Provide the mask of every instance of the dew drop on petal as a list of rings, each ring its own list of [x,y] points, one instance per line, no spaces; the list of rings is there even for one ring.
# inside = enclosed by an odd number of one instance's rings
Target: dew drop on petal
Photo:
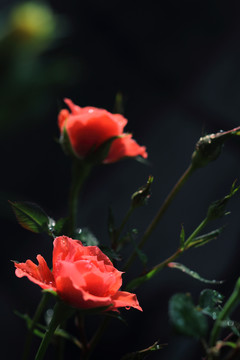
[[[130,306],[126,306],[125,308],[126,310],[130,310]]]

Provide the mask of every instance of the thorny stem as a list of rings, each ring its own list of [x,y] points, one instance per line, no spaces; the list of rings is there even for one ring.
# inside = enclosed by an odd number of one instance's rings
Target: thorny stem
[[[154,218],[147,228],[142,238],[139,243],[138,248],[142,248],[150,236],[164,214],[181,188],[190,176],[194,172],[195,168],[190,164],[189,166],[174,186],[168,195],[165,199],[162,205]],[[134,260],[136,256],[136,250],[134,250],[134,251],[127,261],[124,267],[124,270],[127,270]]]

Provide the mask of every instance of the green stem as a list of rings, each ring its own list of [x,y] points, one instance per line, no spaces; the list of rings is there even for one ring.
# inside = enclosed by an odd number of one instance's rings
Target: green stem
[[[29,358],[29,354],[31,346],[33,336],[33,332],[36,325],[47,303],[50,296],[50,294],[48,293],[44,293],[40,302],[35,313],[30,326],[28,330],[28,333],[26,339],[23,355],[22,359],[25,360],[26,360]]]
[[[123,230],[125,226],[128,221],[134,210],[134,208],[132,207],[130,207],[127,212],[121,224],[117,230],[117,232],[118,238],[119,236]]]
[[[187,247],[191,242],[203,229],[207,224],[209,222],[209,218],[207,217],[206,217],[193,232],[187,239],[184,244],[184,249],[187,249]]]
[[[99,327],[95,334],[91,340],[89,344],[88,352],[85,355],[84,360],[88,360],[90,357],[93,351],[97,345],[102,336],[110,321],[110,317],[105,317]]]
[[[142,238],[139,243],[138,248],[142,248],[150,236],[164,214],[181,188],[190,176],[194,172],[195,168],[190,163],[190,165],[183,174],[172,189],[168,195],[165,199],[162,205],[155,216],[152,221],[147,228]],[[127,261],[124,267],[124,270],[127,270],[134,260],[136,256],[136,250],[134,250],[134,251]]]
[[[72,181],[70,189],[69,198],[69,213],[68,234],[68,235],[73,237],[76,224],[77,213],[78,207],[78,199],[80,190],[84,182],[89,175],[92,167],[89,163],[85,162],[81,162],[78,160],[74,159],[73,161],[72,170]]]
[[[45,354],[51,340],[57,327],[65,320],[69,317],[70,313],[70,310],[72,313],[72,309],[68,308],[65,304],[60,301],[58,301],[55,306],[54,309],[54,313],[51,321],[46,331],[39,348],[35,358],[35,360],[40,360],[44,359]]]
[[[205,227],[209,220],[208,218],[205,218],[201,223],[193,232],[187,239],[184,244],[177,249],[176,252],[166,259],[157,265],[152,268],[148,273],[133,280],[127,285],[126,290],[129,291],[136,289],[139,285],[143,284],[146,281],[150,279],[161,270],[171,262],[172,262],[177,258],[185,251],[190,247],[186,246],[192,243],[191,242],[199,233]]]
[[[212,347],[214,346],[219,336],[222,327],[221,326],[222,320],[223,322],[234,309],[240,301],[240,279],[239,277],[236,283],[235,288],[233,292],[221,311],[218,316],[217,320],[216,320],[210,336],[210,339],[209,346]]]

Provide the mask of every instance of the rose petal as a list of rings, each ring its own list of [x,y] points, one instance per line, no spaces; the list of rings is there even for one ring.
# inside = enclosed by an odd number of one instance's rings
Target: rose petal
[[[61,132],[63,131],[63,128],[66,121],[69,116],[69,111],[66,109],[62,109],[59,114],[58,117],[58,125]]]
[[[110,148],[108,155],[104,161],[104,163],[110,163],[115,162],[125,157],[131,157],[142,156],[143,158],[147,158],[147,155],[146,148],[147,147],[138,145],[136,141],[132,139],[132,135],[130,134],[124,134],[124,136],[113,141],[113,142]]]
[[[26,263],[14,263],[16,268],[16,269],[15,273],[17,277],[21,277],[26,276],[31,281],[39,285],[42,289],[47,289],[51,288],[51,289],[55,290],[55,283],[54,278],[52,273],[48,267],[46,262],[44,258],[40,255],[38,255],[37,258],[39,265],[34,264],[31,260],[27,260]]]
[[[91,308],[107,306],[111,304],[111,299],[109,296],[103,297],[94,296],[86,291],[82,288],[76,288],[73,283],[69,277],[59,276],[56,280],[57,291],[60,297],[65,301],[69,303],[69,304],[78,308],[86,309]]]
[[[114,306],[114,308],[123,307],[132,307],[137,309],[141,311],[143,311],[138,302],[136,295],[128,292],[122,291],[118,291],[113,297],[112,295],[112,299]]]
[[[56,238],[55,239],[53,243],[54,247],[53,252],[53,267],[59,260],[63,260],[74,261],[78,253],[79,258],[84,252],[84,247],[80,241],[78,240],[74,240],[66,236],[60,236]]]

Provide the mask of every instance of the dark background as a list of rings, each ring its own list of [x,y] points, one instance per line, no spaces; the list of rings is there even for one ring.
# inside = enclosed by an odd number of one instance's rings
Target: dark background
[[[79,226],[88,227],[103,244],[108,245],[107,222],[108,206],[112,207],[116,220],[120,221],[128,207],[131,194],[147,180],[150,173],[154,176],[152,195],[147,206],[136,211],[131,223],[141,235],[153,217],[167,193],[188,165],[196,142],[202,134],[231,129],[239,125],[240,71],[240,5],[238,1],[131,1],[45,1],[51,12],[50,23],[56,25],[43,40],[27,38],[19,28],[10,24],[11,12],[23,2],[1,1],[0,32],[0,52],[1,94],[0,98],[1,154],[1,201],[0,208],[2,221],[1,260],[1,337],[7,358],[11,359],[20,353],[25,335],[25,328],[22,320],[13,313],[15,309],[32,315],[40,298],[39,288],[25,279],[16,279],[11,259],[23,261],[40,253],[50,262],[52,245],[47,237],[27,232],[17,224],[7,200],[25,200],[39,203],[51,217],[58,219],[65,215],[70,174],[70,161],[63,154],[56,140],[58,136],[57,115],[64,97],[68,97],[81,106],[91,105],[113,110],[116,94],[120,91],[123,95],[124,114],[129,121],[126,130],[132,133],[139,144],[146,145],[149,155],[150,166],[129,160],[96,169],[81,194],[79,218]],[[169,343],[168,347],[152,355],[151,359],[201,359],[200,350],[195,340],[187,340],[174,334],[169,324],[167,309],[169,298],[177,292],[191,292],[196,302],[200,291],[207,286],[175,270],[165,269],[152,280],[137,290],[137,295],[144,312],[122,310],[128,322],[128,327],[114,319],[94,358],[117,359],[126,352],[143,349],[159,339],[160,343]],[[225,145],[223,153],[217,161],[196,172],[185,186],[155,231],[144,249],[149,259],[149,267],[155,265],[173,253],[177,249],[181,223],[189,235],[204,217],[209,203],[227,194],[233,181],[239,177],[240,142],[235,138]],[[219,239],[201,248],[186,252],[180,261],[206,278],[227,280],[224,284],[216,288],[228,297],[239,274],[239,194],[229,204],[230,216],[209,226],[209,231],[222,224],[229,224]],[[123,276],[124,282],[140,272],[140,262],[136,260],[136,266]],[[75,355],[74,350],[69,346],[67,358]]]

